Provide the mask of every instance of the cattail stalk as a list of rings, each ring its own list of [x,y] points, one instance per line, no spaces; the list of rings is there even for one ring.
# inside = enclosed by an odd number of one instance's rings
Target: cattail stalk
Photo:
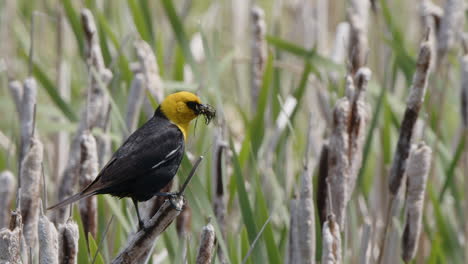
[[[9,82],[9,89],[13,99],[15,103],[16,110],[21,120],[22,105],[23,95],[23,87],[20,81],[14,80],[13,80]]]
[[[180,211],[176,210],[169,200],[166,201],[152,218],[145,222],[145,229],[139,231],[128,241],[127,245],[112,262],[114,264],[122,264],[126,263],[131,264],[146,263],[147,260],[159,235],[172,223],[175,218],[179,215]],[[184,204],[184,201],[182,197],[178,197],[171,202],[178,208],[182,208]]]
[[[298,218],[298,236],[300,255],[300,263],[304,263],[311,264],[315,263],[315,214],[313,200],[312,172],[310,171],[309,157],[312,146],[313,128],[313,118],[310,117],[308,128],[308,136],[305,154],[304,168],[301,177],[301,186],[299,198],[299,211],[300,215]]]
[[[139,73],[143,74],[146,89],[154,96],[158,103],[161,103],[164,98],[164,86],[162,80],[160,76],[157,62],[156,57],[149,44],[142,40],[139,40],[135,42],[136,53],[139,61]]]
[[[371,228],[372,230],[371,224],[370,224],[368,219],[365,219],[365,220],[363,224],[363,228],[361,237],[361,241],[359,259],[359,264],[366,264],[370,263],[369,259],[371,255],[372,248],[371,237]]]
[[[362,163],[362,154],[367,126],[369,107],[364,98],[364,94],[372,72],[367,68],[361,68],[356,73],[354,78],[347,76],[346,97],[337,101],[333,115],[332,130],[329,143],[328,164],[329,179],[333,203],[333,212],[339,225],[344,226],[346,216],[345,211],[346,206],[350,199],[356,183],[358,173]],[[328,215],[332,212],[328,212],[324,215]]]
[[[317,209],[321,227],[322,227],[327,218],[327,210],[328,198],[327,200],[328,192],[328,186],[327,182],[328,174],[328,151],[329,153],[328,143],[324,143],[322,147],[320,156],[319,160],[318,171],[318,182],[316,199],[317,205]]]
[[[406,171],[407,177],[406,219],[406,223],[402,240],[402,257],[405,262],[411,261],[414,257],[417,251],[420,232],[421,232],[424,197],[426,185],[431,163],[431,157],[432,153],[431,148],[423,143],[412,150],[409,159],[408,167]]]
[[[139,117],[139,115],[143,102],[145,89],[144,84],[144,75],[140,73],[137,73],[132,81],[130,88],[127,104],[127,110],[125,120],[128,132],[123,137],[126,138],[136,129]]]
[[[28,150],[30,146],[30,139],[33,132],[35,108],[36,103],[37,91],[37,86],[36,82],[34,78],[30,77],[24,81],[23,92],[23,96],[21,102],[21,138],[20,161],[22,161]]]
[[[43,145],[35,136],[30,139],[30,148],[25,156],[21,166],[21,183],[20,204],[20,208],[24,226],[24,235],[29,248],[30,246],[34,251],[36,248],[38,231],[37,230],[40,205],[39,203],[41,188],[41,178],[43,155]]]
[[[422,32],[429,30],[430,37],[429,35],[429,41],[431,49],[432,59],[430,65],[430,70],[431,72],[435,65],[438,60],[437,55],[437,35],[439,31],[439,25],[444,13],[443,9],[433,3],[429,0],[422,0],[420,6],[420,14],[422,22]]]
[[[438,65],[440,65],[442,61],[445,57],[449,50],[454,47],[457,41],[460,37],[461,31],[463,28],[465,8],[465,0],[446,0],[444,8],[444,14],[441,20],[440,25],[440,29],[437,35],[437,51]]]
[[[98,173],[98,163],[96,141],[92,135],[87,131],[82,135],[81,140],[81,160],[80,177],[79,181],[80,189],[84,188],[93,182]],[[83,227],[86,235],[90,234],[94,237],[96,237],[97,231],[97,202],[96,197],[90,197],[80,201],[79,204],[81,218],[83,223]]]
[[[405,170],[409,154],[414,127],[418,117],[419,111],[423,103],[427,85],[429,64],[431,59],[431,51],[429,42],[426,40],[421,45],[417,61],[416,71],[413,78],[413,82],[407,102],[407,106],[400,129],[400,133],[394,158],[390,172],[390,177],[389,188],[390,192],[393,196],[397,195],[398,191],[400,188]]]
[[[58,235],[57,230],[52,222],[48,218],[44,213],[41,206],[41,213],[39,218],[38,227],[39,249],[39,264],[59,264],[58,253]]]
[[[266,24],[264,18],[264,13],[263,9],[255,5],[251,10],[252,27],[251,54],[252,58],[251,69],[251,92],[252,104],[254,111],[257,107],[257,103],[260,90],[262,83],[266,59],[267,54],[266,51],[266,44],[265,40],[266,28]]]
[[[299,234],[298,225],[299,209],[298,207],[299,203],[298,199],[295,197],[291,200],[290,205],[290,219],[289,236],[289,240],[287,262],[289,264],[299,263],[301,254],[300,255],[299,239],[298,241]]]
[[[16,188],[16,184],[14,175],[9,171],[4,171],[0,173],[0,208],[2,208],[0,211],[0,228],[7,227],[10,217],[10,210]]]
[[[350,6],[347,11],[348,20],[350,27],[349,39],[348,52],[348,56],[350,63],[350,70],[351,74],[355,74],[359,69],[365,65],[368,51],[368,40],[367,36],[368,32],[368,22],[369,18],[370,2],[366,0],[350,0]]]
[[[86,107],[83,109],[81,118],[70,148],[68,163],[63,173],[60,184],[59,191],[58,200],[62,200],[68,197],[74,193],[75,186],[78,182],[80,162],[80,139],[85,130],[90,130],[95,127],[99,127],[105,132],[108,124],[110,106],[107,94],[103,87],[108,84],[112,78],[112,72],[105,67],[98,39],[96,26],[91,12],[87,9],[83,9],[81,13],[81,17],[86,43],[86,56],[90,77],[90,85],[88,91]],[[55,223],[64,223],[69,215],[68,211],[69,207],[66,207],[57,209]],[[98,157],[105,157],[105,149],[100,146],[108,146],[103,139],[98,142],[98,150],[100,150]]]
[[[461,84],[460,101],[461,105],[461,114],[463,125],[466,131],[468,128],[468,39],[463,40],[464,55],[462,56],[461,63],[461,79],[462,77]]]
[[[389,183],[390,200],[389,202],[384,233],[382,239],[381,249],[379,255],[379,263],[386,254],[387,249],[386,247],[388,236],[387,237],[388,231],[393,229],[393,216],[397,213],[395,201],[401,186],[406,168],[411,145],[414,127],[418,117],[419,111],[423,102],[426,89],[430,63],[431,59],[431,48],[428,39],[429,35],[427,35],[426,40],[421,44],[416,66],[416,70],[413,77],[413,82],[407,102],[407,106],[400,129],[399,137],[395,154],[390,172]]]
[[[63,224],[59,224],[59,263],[64,264],[77,264],[78,248],[78,244],[79,234],[78,225],[70,218]]]
[[[226,158],[224,158],[226,151],[227,144],[224,139],[225,137],[224,133],[226,132],[224,119],[216,130],[213,149],[213,162],[212,173],[214,182],[213,187],[213,191],[214,195],[213,200],[213,208],[214,212],[220,232],[222,237],[225,237],[226,231],[226,215],[225,192],[224,182],[223,178],[224,174],[223,172],[226,167]],[[221,249],[218,245],[217,255],[221,263],[226,263],[223,251]]]
[[[215,238],[215,231],[213,225],[212,226],[209,222],[206,226],[204,226],[202,231],[200,245],[197,256],[196,261],[197,264],[210,264],[211,262],[214,250]]]
[[[321,264],[337,264],[342,263],[341,254],[341,240],[340,229],[338,224],[335,220],[333,214],[329,215],[327,220],[324,224],[322,232],[322,259]]]

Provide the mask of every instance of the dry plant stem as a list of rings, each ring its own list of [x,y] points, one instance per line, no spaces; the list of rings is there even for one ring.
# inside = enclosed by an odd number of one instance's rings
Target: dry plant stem
[[[13,80],[9,82],[9,89],[13,99],[15,103],[16,110],[18,114],[18,115],[21,119],[22,106],[23,94],[23,87],[20,81],[14,80]]]
[[[427,85],[428,71],[431,58],[431,51],[429,42],[425,41],[421,45],[417,61],[416,70],[413,78],[413,82],[407,102],[407,106],[400,129],[400,132],[396,150],[390,172],[390,176],[389,189],[391,194],[395,196],[397,194],[402,182],[403,176],[406,168],[406,164],[410,149],[414,126],[417,120],[419,112],[423,102]]]
[[[74,189],[79,177],[80,155],[80,140],[81,136],[85,130],[91,130],[95,127],[101,127],[105,132],[105,128],[108,124],[107,120],[109,109],[109,100],[102,84],[107,85],[112,77],[112,72],[105,67],[104,62],[98,40],[96,28],[92,14],[88,9],[83,9],[81,15],[84,33],[86,40],[86,57],[91,81],[88,91],[87,97],[88,97],[86,106],[82,111],[81,118],[76,132],[71,144],[67,166],[64,171],[61,179],[58,197],[58,200],[63,200],[74,193]],[[64,223],[68,217],[68,213],[69,207],[66,207],[57,209],[55,223]],[[97,149],[102,149],[99,144]]]
[[[291,201],[290,204],[290,223],[289,234],[288,257],[287,262],[288,264],[292,264],[299,263],[300,257],[299,243],[298,236],[299,236],[298,231],[298,218],[299,210],[298,206],[299,202],[297,198],[294,197]]]
[[[350,73],[355,74],[359,68],[365,65],[367,55],[368,51],[368,40],[367,38],[370,2],[366,0],[351,0],[350,3],[350,7],[347,11],[348,21],[350,25],[349,41],[348,50],[348,56],[350,63]]]
[[[136,53],[139,60],[139,66],[140,70],[139,72],[143,74],[146,89],[154,96],[158,103],[161,103],[164,97],[164,86],[161,78],[159,72],[159,70],[156,58],[150,46],[144,40],[139,40],[135,42]]]
[[[298,241],[300,253],[300,263],[311,264],[315,263],[315,213],[313,199],[312,173],[310,169],[309,156],[312,147],[313,127],[313,120],[311,115],[308,128],[308,140],[305,153],[305,162],[301,178],[301,187],[299,199],[299,207],[298,228]]]
[[[98,165],[97,150],[96,141],[89,131],[85,131],[81,138],[81,158],[80,177],[79,181],[80,189],[82,189],[89,185],[94,180],[98,173]],[[83,227],[86,235],[90,234],[94,237],[96,237],[97,231],[97,201],[95,196],[81,200],[79,203],[79,206],[81,218],[83,223]]]
[[[70,218],[64,224],[60,224],[58,230],[59,228],[59,263],[64,264],[77,264],[78,248],[78,244],[79,234],[78,225]]]
[[[30,139],[32,135],[34,122],[34,109],[36,104],[37,90],[37,86],[36,82],[34,78],[30,77],[24,81],[23,92],[23,96],[21,102],[21,146],[19,160],[22,161],[26,154],[29,148],[30,144]]]
[[[213,208],[217,223],[222,237],[225,237],[226,231],[226,208],[224,191],[223,170],[227,167],[226,160],[228,160],[224,157],[227,145],[224,139],[226,129],[224,120],[220,121],[220,126],[216,129],[215,134],[215,140],[213,148],[213,162],[212,173],[214,182],[213,187],[214,187]],[[218,245],[217,255],[221,263],[226,263],[225,257],[223,252]]]
[[[462,77],[461,84],[460,100],[461,106],[461,116],[463,124],[465,130],[468,129],[468,40],[464,40],[464,54],[462,58],[461,59],[461,79]]]
[[[384,232],[382,239],[383,241],[381,245],[379,256],[379,262],[382,261],[382,257],[385,256],[387,235],[389,230],[392,230],[393,221],[392,220],[395,213],[393,209],[396,207],[395,203],[403,178],[406,168],[407,160],[410,152],[413,129],[418,117],[419,111],[423,102],[426,88],[427,87],[428,71],[431,59],[431,50],[430,43],[426,40],[421,44],[416,67],[416,71],[413,78],[413,82],[407,102],[407,106],[400,129],[400,133],[389,177],[389,189],[390,195]]]
[[[215,231],[213,225],[212,226],[209,222],[206,226],[204,226],[202,231],[200,245],[197,256],[196,261],[197,264],[210,264],[213,256],[215,239]]]
[[[56,229],[54,225],[47,217],[44,213],[41,206],[41,214],[39,218],[38,228],[39,248],[39,264],[59,264],[58,253],[58,234]]]
[[[406,223],[402,239],[402,259],[406,262],[411,261],[415,256],[418,246],[419,236],[421,231],[424,199],[426,184],[430,168],[432,151],[426,144],[421,144],[412,150],[409,159],[409,164],[406,172],[407,176],[406,220]]]
[[[124,249],[112,262],[113,264],[126,263],[131,264],[145,263],[150,255],[157,238],[172,222],[179,214],[180,212],[167,200],[161,207],[157,213],[149,220],[145,222],[145,228],[136,233],[129,241]],[[177,207],[180,208],[184,205],[183,197],[179,196],[171,202]]]
[[[327,213],[327,208],[328,200],[327,202],[328,188],[327,182],[328,172],[328,153],[329,151],[327,143],[324,143],[321,152],[319,160],[318,175],[318,182],[316,199],[317,203],[317,209],[319,217],[321,227],[323,227],[323,223],[326,221]]]
[[[0,211],[0,228],[7,227],[9,222],[10,216],[10,210],[16,188],[16,181],[14,175],[9,171],[4,171],[0,173],[0,208],[2,208]]]
[[[440,66],[447,54],[450,49],[454,46],[456,42],[460,37],[461,31],[463,29],[465,6],[465,0],[446,0],[444,8],[444,14],[440,23],[440,29],[437,36],[437,51],[438,65]]]
[[[251,10],[252,31],[251,48],[251,54],[252,58],[251,67],[251,87],[252,109],[257,109],[257,104],[258,98],[262,82],[266,59],[266,41],[265,43],[266,24],[264,18],[264,10],[257,6],[254,6]]]
[[[129,93],[127,104],[127,110],[126,114],[125,121],[128,131],[129,132],[123,136],[126,138],[136,129],[139,117],[139,115],[143,102],[145,89],[144,84],[144,75],[140,73],[137,73],[132,81]]]
[[[328,164],[328,174],[327,179],[330,183],[331,192],[333,204],[332,212],[327,211],[326,215],[333,213],[336,217],[337,222],[341,225],[344,223],[346,200],[348,196],[348,189],[347,182],[350,177],[349,172],[349,162],[348,158],[349,148],[349,136],[347,132],[347,128],[349,117],[350,102],[345,98],[338,100],[335,107],[333,117],[333,125],[331,132],[329,143]]]
[[[21,167],[21,182],[20,205],[21,214],[24,224],[24,235],[26,239],[27,245],[33,249],[37,249],[37,237],[38,233],[37,229],[40,205],[39,203],[41,188],[41,175],[42,169],[41,165],[43,160],[43,145],[35,136],[30,139],[30,148],[23,160]]]
[[[333,215],[329,215],[327,220],[324,224],[322,232],[322,257],[321,264],[337,264],[342,263],[341,254],[341,242],[340,229],[338,224],[335,220]]]
[[[366,219],[363,225],[363,229],[361,237],[361,241],[359,257],[359,264],[366,264],[370,263],[369,260],[372,251],[371,232],[372,227],[368,219]]]
[[[429,0],[423,0],[420,5],[420,12],[422,23],[422,33],[429,29],[430,31],[429,41],[430,43],[432,58],[430,65],[430,71],[432,71],[437,61],[437,35],[439,31],[439,25],[444,13],[443,9],[438,6],[434,4]]]

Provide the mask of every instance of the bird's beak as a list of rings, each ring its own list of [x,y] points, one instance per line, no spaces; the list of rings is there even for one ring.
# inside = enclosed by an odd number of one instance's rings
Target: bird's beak
[[[215,118],[216,116],[216,111],[213,106],[212,106],[208,104],[198,104],[196,108],[196,114],[198,115],[202,115],[206,118],[205,119],[206,124],[209,124],[211,120]]]

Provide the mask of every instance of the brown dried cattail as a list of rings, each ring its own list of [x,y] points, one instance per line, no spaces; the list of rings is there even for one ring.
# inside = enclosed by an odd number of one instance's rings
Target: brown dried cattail
[[[21,228],[22,227],[18,226],[12,230],[7,228],[0,229],[0,263],[23,263],[21,260]]]
[[[362,164],[362,157],[368,120],[370,105],[365,101],[364,94],[367,88],[367,85],[371,77],[371,69],[364,67],[358,70],[354,77],[354,83],[356,87],[351,101],[350,118],[348,125],[349,143],[350,152],[348,156],[349,162],[349,167],[348,192],[347,191],[348,196],[346,201],[348,203],[354,190],[358,174]]]
[[[313,199],[312,172],[309,167],[309,157],[312,146],[313,128],[313,120],[312,115],[309,120],[307,145],[305,152],[305,162],[301,177],[301,186],[299,198],[299,216],[297,220],[298,222],[298,241],[300,253],[300,263],[306,263],[311,264],[315,263],[315,215]]]
[[[28,150],[30,145],[30,139],[33,132],[35,108],[36,103],[37,91],[37,86],[36,82],[34,78],[30,77],[24,81],[23,92],[23,96],[21,102],[21,142],[20,157],[20,161],[22,161]]]
[[[98,163],[96,141],[92,135],[87,131],[81,136],[81,160],[80,177],[79,181],[80,189],[84,188],[93,182],[98,173]],[[97,229],[97,201],[95,196],[81,200],[79,203],[80,213],[83,224],[83,227],[87,237],[89,233],[94,237],[96,237]]]
[[[24,234],[28,247],[31,247],[33,250],[36,249],[37,237],[38,232],[37,229],[40,206],[39,202],[41,189],[41,178],[43,155],[43,145],[35,136],[30,139],[30,148],[23,159],[21,167],[21,183],[20,204],[20,208],[24,226]]]
[[[200,245],[197,256],[196,261],[197,264],[210,264],[211,262],[214,250],[215,238],[215,232],[214,227],[210,224],[212,223],[209,223],[205,226],[204,226],[202,231]]]
[[[150,46],[144,40],[139,40],[135,42],[136,53],[139,60],[139,66],[140,70],[139,72],[143,74],[146,89],[154,96],[158,103],[161,103],[164,97],[164,86],[161,78],[159,72],[157,61],[155,55]]]
[[[365,264],[369,263],[369,259],[371,254],[372,249],[371,236],[371,226],[370,221],[366,218],[364,221],[363,225],[363,229],[361,237],[361,242],[359,258],[359,263],[361,264]]]
[[[79,235],[78,225],[70,217],[64,224],[60,224],[58,230],[59,228],[59,263],[64,264],[77,264],[78,243]]]
[[[465,129],[468,129],[468,40],[466,40],[462,43],[464,43],[464,55],[461,60],[461,79],[462,77],[461,86],[460,100],[461,102],[461,115],[463,123]]]
[[[327,201],[328,189],[327,181],[328,173],[328,143],[324,143],[321,152],[319,160],[318,175],[318,182],[316,199],[317,203],[317,209],[319,217],[321,228],[326,220],[327,216],[327,212],[328,200]]]
[[[22,109],[23,91],[23,87],[20,81],[14,80],[13,80],[9,82],[9,89],[15,103],[15,107],[20,118],[21,116]]]
[[[255,5],[251,10],[252,28],[252,35],[251,54],[252,58],[251,69],[251,91],[252,105],[255,110],[257,106],[257,102],[262,82],[266,59],[267,54],[266,51],[265,32],[266,34],[266,24],[264,18],[264,13],[263,9]]]
[[[350,152],[349,147],[349,136],[347,131],[349,116],[350,102],[345,98],[338,100],[335,106],[333,117],[333,125],[331,132],[329,143],[328,162],[328,176],[327,178],[330,184],[331,191],[333,204],[332,210],[336,217],[338,223],[343,224],[344,220],[346,201],[348,194],[347,182],[350,177],[349,172],[349,166],[348,153]],[[328,215],[333,212],[328,211],[326,215]]]
[[[421,229],[424,199],[426,184],[430,168],[432,151],[430,147],[422,143],[412,150],[409,159],[408,167],[406,171],[407,177],[407,187],[406,210],[406,223],[402,239],[402,257],[405,262],[408,262],[413,259],[416,253],[418,246],[419,237]]]
[[[175,207],[181,208],[184,204],[184,199],[179,196],[171,202],[167,200],[165,202],[154,216],[150,220],[145,222],[145,229],[139,231],[128,241],[127,245],[112,262],[113,264],[126,263],[145,263],[150,255],[157,238],[172,222],[179,215],[180,211],[176,210]]]
[[[299,209],[298,207],[299,203],[298,199],[295,197],[291,200],[290,205],[290,220],[289,235],[288,256],[287,263],[290,264],[299,263],[300,259],[300,250],[298,236],[299,236],[298,231],[299,233],[298,226]]]
[[[431,50],[429,42],[426,40],[421,44],[417,62],[416,71],[413,78],[413,82],[407,102],[407,106],[400,129],[400,132],[397,147],[391,169],[390,174],[389,188],[392,195],[396,195],[400,187],[406,167],[408,155],[410,150],[413,131],[413,129],[418,117],[419,111],[423,102],[427,85],[428,73],[431,57]]]
[[[338,224],[335,220],[333,214],[329,215],[327,220],[324,224],[322,232],[322,257],[321,264],[338,264],[342,262],[341,253],[341,242],[340,229]]]
[[[437,35],[437,50],[438,66],[445,57],[448,51],[453,48],[459,38],[463,28],[465,7],[465,0],[447,0],[444,7],[444,14],[440,23],[440,29]]]
[[[126,138],[136,129],[139,117],[139,115],[143,102],[145,89],[144,82],[144,75],[140,73],[137,73],[132,81],[129,93],[127,104],[127,110],[126,114],[125,121],[127,128],[127,133],[123,137]]]
[[[420,6],[420,14],[422,22],[422,26],[423,32],[429,30],[429,41],[431,49],[432,59],[430,65],[430,72],[434,67],[434,66],[437,61],[437,35],[440,29],[440,22],[442,18],[444,13],[443,9],[433,3],[429,0],[422,0]]]
[[[365,65],[367,55],[368,51],[368,39],[367,39],[370,2],[366,0],[351,0],[350,3],[350,7],[347,11],[348,21],[350,25],[349,41],[348,50],[348,56],[350,63],[350,73],[355,74],[359,68]]]
[[[9,171],[4,171],[0,173],[0,208],[2,208],[0,211],[0,228],[7,227],[10,217],[10,211],[11,205],[14,195],[16,188],[16,184],[14,175]]]
[[[56,229],[54,225],[48,218],[44,213],[41,205],[41,214],[39,218],[38,227],[39,249],[39,264],[59,264],[58,251],[58,234]]]
[[[70,148],[68,162],[60,181],[58,196],[58,200],[62,200],[68,197],[74,193],[74,189],[79,177],[80,155],[80,139],[85,130],[90,130],[95,127],[100,127],[104,132],[108,126],[109,112],[110,112],[109,99],[104,89],[102,84],[107,85],[112,78],[112,72],[105,67],[104,62],[99,44],[96,27],[92,13],[87,9],[83,9],[81,13],[81,18],[86,39],[86,57],[91,81],[88,90],[86,107],[82,111],[80,122]],[[55,223],[64,223],[68,217],[69,213],[69,207],[64,207],[56,210]],[[105,153],[108,145],[105,140],[98,140],[98,149],[99,153],[98,157],[105,157]],[[101,158],[100,163],[104,160]]]

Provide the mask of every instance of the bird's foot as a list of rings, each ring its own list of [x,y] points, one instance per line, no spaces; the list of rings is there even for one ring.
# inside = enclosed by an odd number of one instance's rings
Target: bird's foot
[[[173,198],[179,194],[176,192],[158,192],[153,195],[155,196],[165,197],[169,197]]]
[[[138,230],[139,231],[145,230],[147,228],[144,226],[144,222],[143,221],[139,221],[138,224],[139,227]]]

